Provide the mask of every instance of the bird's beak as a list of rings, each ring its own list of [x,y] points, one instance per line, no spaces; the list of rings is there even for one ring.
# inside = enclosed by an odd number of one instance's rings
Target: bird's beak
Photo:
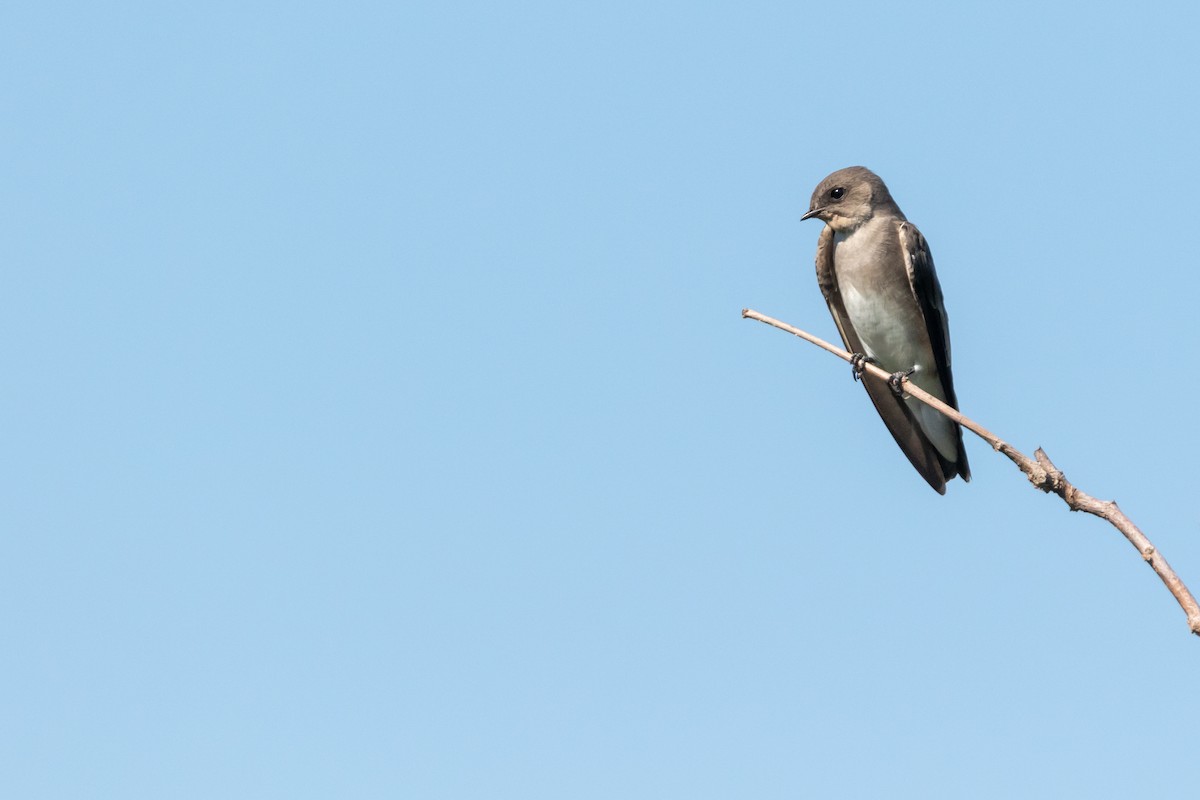
[[[802,222],[803,221],[815,217],[820,214],[823,210],[823,208],[816,207],[811,209],[800,218]]]

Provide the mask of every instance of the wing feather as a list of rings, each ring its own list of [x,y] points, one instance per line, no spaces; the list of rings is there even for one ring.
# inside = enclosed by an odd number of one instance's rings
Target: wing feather
[[[944,392],[946,402],[957,410],[958,406],[953,384],[948,319],[945,309],[942,291],[935,270],[931,253],[924,237],[912,223],[905,221],[899,225],[899,234],[910,284],[918,306],[922,310],[935,359],[935,364]],[[970,481],[970,472],[960,426],[956,426],[958,459],[952,462],[940,456],[946,480],[958,475],[966,481]]]

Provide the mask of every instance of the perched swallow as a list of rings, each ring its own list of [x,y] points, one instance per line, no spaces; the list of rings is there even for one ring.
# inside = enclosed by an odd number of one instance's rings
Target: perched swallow
[[[834,172],[817,186],[804,219],[817,218],[827,223],[819,238],[815,261],[818,282],[847,350],[864,356],[894,376],[907,375],[914,384],[957,409],[957,401],[952,381],[950,341],[943,297],[926,240],[902,213],[880,177],[859,165]],[[970,474],[960,426],[936,410],[912,398],[899,395],[890,385],[868,374],[863,375],[863,384],[883,421],[911,463],[934,490],[944,495],[946,482],[957,475],[969,482]]]

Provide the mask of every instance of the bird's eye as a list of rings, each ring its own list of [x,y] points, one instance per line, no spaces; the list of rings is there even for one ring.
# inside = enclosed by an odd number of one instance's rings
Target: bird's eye
[[[844,187],[837,187],[830,190],[829,195],[831,199],[837,200],[841,199],[844,195],[845,191]]]

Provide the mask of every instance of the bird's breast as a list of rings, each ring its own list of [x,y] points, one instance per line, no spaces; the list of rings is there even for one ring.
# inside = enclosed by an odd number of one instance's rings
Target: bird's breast
[[[912,292],[902,250],[893,226],[878,224],[873,221],[847,234],[835,234],[834,268],[847,316],[867,352],[886,369],[896,372],[916,366],[920,369],[932,369],[932,354],[923,316]]]

